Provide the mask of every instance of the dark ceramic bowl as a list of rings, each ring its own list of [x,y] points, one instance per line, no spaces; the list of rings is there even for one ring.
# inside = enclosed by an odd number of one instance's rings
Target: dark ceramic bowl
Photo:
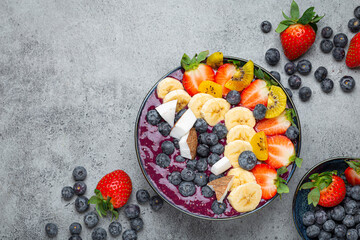
[[[213,214],[210,208],[211,204],[205,199],[198,195],[198,198],[193,201],[191,197],[186,198],[185,204],[179,204],[177,200],[181,197],[176,191],[176,187],[170,184],[167,179],[170,170],[166,169],[156,168],[155,160],[155,156],[161,151],[160,147],[160,143],[165,140],[170,140],[170,137],[165,138],[161,138],[160,134],[156,135],[157,127],[151,126],[147,123],[145,118],[148,111],[163,103],[156,96],[156,88],[159,81],[169,76],[174,77],[180,80],[183,75],[183,69],[177,67],[161,78],[150,90],[141,104],[137,117],[135,128],[135,147],[139,164],[142,172],[148,182],[155,192],[161,196],[167,203],[184,213],[199,218],[210,220],[227,220],[239,218],[253,213],[263,208],[272,202],[278,196],[276,195],[271,199],[266,201],[262,199],[258,207],[254,211],[243,213],[234,213],[226,215],[226,212],[220,216],[212,216],[209,211]],[[268,71],[254,63],[255,69],[260,69],[265,73],[284,90],[288,98],[288,108],[294,108],[296,115],[293,120],[300,132],[298,139],[293,140],[297,156],[300,156],[301,140],[301,130],[299,118],[293,102],[284,88]],[[296,167],[293,163],[288,168],[289,171],[282,176],[285,180],[289,181],[293,175]],[[197,211],[195,207],[201,205],[208,206],[206,215]],[[232,57],[224,57],[224,63],[228,60],[235,60],[240,61],[244,65],[248,60]],[[195,195],[196,196],[201,191],[198,186]],[[227,201],[227,209],[231,208],[229,203]],[[177,165],[172,159],[172,164]],[[171,158],[175,157],[171,154]],[[170,164],[169,168],[173,167]]]
[[[307,196],[310,190],[300,190],[301,185],[306,182],[310,182],[309,178],[312,174],[327,171],[337,170],[339,177],[343,174],[345,170],[348,166],[345,162],[345,160],[350,160],[355,158],[340,157],[336,158],[331,158],[319,163],[310,169],[303,177],[300,181],[298,185],[294,194],[292,210],[294,223],[299,234],[302,238],[308,240],[312,240],[306,236],[306,227],[302,223],[302,217],[305,212],[311,210],[312,206],[308,205]]]

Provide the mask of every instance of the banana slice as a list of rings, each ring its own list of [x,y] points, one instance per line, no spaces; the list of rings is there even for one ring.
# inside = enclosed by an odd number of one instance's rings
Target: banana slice
[[[205,103],[206,102],[209,100],[214,98],[212,95],[204,93],[197,93],[199,94],[195,94],[191,99],[188,104],[188,107],[192,110],[194,114],[197,118],[201,118],[201,114],[200,111]]]
[[[229,110],[230,109],[230,105],[225,99],[221,98],[215,98],[207,101],[203,106],[201,110],[201,115],[210,126],[214,126],[215,125],[219,122],[223,120],[224,120],[226,114]]]
[[[234,209],[239,212],[246,212],[254,210],[259,204],[261,199],[262,193],[261,186],[256,183],[247,183],[242,185],[241,185],[234,189],[228,196],[228,198],[229,202]]]
[[[250,142],[252,138],[256,133],[254,129],[253,128],[246,125],[238,125],[230,129],[227,135],[227,143],[229,143],[236,140],[241,140],[245,141]]]
[[[252,151],[252,147],[250,143],[242,140],[236,140],[232,142],[227,144],[225,147],[224,156],[228,158],[231,164],[234,168],[239,168],[238,158],[242,152],[247,150]]]
[[[170,77],[166,77],[158,83],[157,90],[157,96],[162,99],[170,92],[176,90],[182,89],[183,90],[184,88],[181,82],[178,80],[174,78]]]
[[[177,104],[176,111],[177,112],[184,108],[189,102],[191,100],[191,96],[184,90],[175,90],[170,92],[164,97],[163,102],[164,103],[175,100],[177,100]]]
[[[229,130],[235,126],[240,125],[246,125],[252,128],[255,126],[256,121],[253,115],[252,111],[247,108],[243,107],[235,107],[228,111],[225,115],[225,124],[228,130]]]
[[[256,181],[255,177],[252,172],[238,168],[233,168],[228,172],[227,176],[232,175],[234,176],[234,178],[230,191],[232,191],[239,186],[248,183],[256,183]]]

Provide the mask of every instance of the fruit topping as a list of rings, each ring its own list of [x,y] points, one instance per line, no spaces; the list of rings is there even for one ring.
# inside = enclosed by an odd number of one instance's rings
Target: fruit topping
[[[298,135],[299,137],[299,132],[298,128],[294,125],[291,126],[287,129],[285,134],[290,140],[294,140],[297,139]]]
[[[211,146],[213,146],[219,143],[217,142],[219,141],[218,136],[214,133],[209,133],[205,135],[205,145],[206,143],[209,147]]]
[[[321,41],[320,44],[320,48],[323,53],[327,53],[331,52],[334,47],[334,46],[333,42],[327,39],[325,39]]]
[[[226,209],[226,204],[224,203],[220,203],[216,201],[214,201],[211,206],[212,211],[216,214],[222,214]]]
[[[355,80],[350,76],[345,76],[340,79],[340,85],[341,89],[345,92],[350,92],[354,89],[355,85]]]
[[[196,165],[196,169],[199,171],[197,172],[202,172],[206,171],[208,167],[208,163],[206,158],[201,158],[197,160]]]
[[[269,48],[271,49],[268,49],[265,55],[265,59],[268,64],[272,66],[275,66],[280,60],[280,53],[277,49],[273,48]]]
[[[248,142],[241,140],[235,140],[235,141],[228,143],[225,147],[224,155],[225,155],[230,162],[233,167],[235,168],[240,167],[238,161],[240,155],[243,151],[247,151],[247,150],[251,151],[253,150],[251,144]]]
[[[227,157],[223,157],[223,158],[216,162],[211,168],[211,172],[216,175],[218,175],[224,172],[230,168],[231,168],[231,164],[228,158]]]
[[[210,150],[208,145],[203,144],[199,144],[197,148],[197,154],[201,157],[208,157],[210,153]]]
[[[324,27],[321,31],[321,36],[324,38],[330,38],[332,36],[333,32],[332,28],[328,26]]]
[[[252,138],[250,142],[251,145],[254,153],[257,159],[261,161],[264,161],[268,159],[268,147],[267,138],[264,132],[262,131],[257,133],[252,137]]]
[[[174,153],[175,149],[174,144],[170,141],[164,141],[161,145],[162,152],[166,154],[167,155],[172,155],[170,154]]]
[[[305,102],[309,100],[311,98],[312,92],[310,88],[305,86],[305,87],[300,88],[299,93],[299,97],[301,101]]]
[[[282,135],[274,135],[276,136],[271,136],[267,138],[268,144],[268,153],[269,155],[267,160],[266,161],[268,164],[276,169],[283,167],[287,167],[290,163],[295,161],[296,164],[299,168],[301,165],[302,159],[296,157],[295,152],[294,146],[291,140],[286,137]]]
[[[300,77],[297,75],[293,75],[289,77],[288,81],[288,85],[289,85],[291,89],[299,89],[301,85],[302,81]]]
[[[230,109],[230,105],[225,99],[221,98],[215,98],[207,101],[203,106],[201,110],[201,115],[210,126],[214,126],[215,125],[219,122],[225,119],[225,115],[229,110]]]
[[[157,88],[157,96],[161,99],[162,99],[170,92],[176,90],[183,90],[184,88],[180,81],[174,78],[170,77],[166,77],[158,83]]]
[[[240,155],[238,161],[240,167],[245,170],[250,170],[254,168],[257,163],[257,159],[255,155],[252,151],[243,151]]]
[[[162,104],[155,108],[156,110],[163,119],[172,127],[174,126],[175,115],[176,111],[177,104],[177,100],[173,100]]]
[[[262,32],[267,33],[269,33],[271,30],[272,26],[270,22],[268,21],[263,21],[260,26],[262,31]]]
[[[197,146],[198,144],[196,131],[193,127],[189,132],[180,139],[179,143],[181,156],[188,159],[193,159],[197,156],[196,155]]]
[[[169,156],[165,155],[167,154],[161,153],[156,156],[156,164],[161,167],[163,168],[167,168],[170,164],[171,160],[170,160]]]
[[[246,183],[242,185],[238,186],[238,187],[231,191],[228,197],[229,202],[234,209],[239,212],[246,212],[254,210],[259,204],[260,202],[262,193],[261,186],[256,183],[250,182],[252,183]]]
[[[335,47],[339,47],[343,48],[347,45],[348,41],[348,40],[347,36],[343,33],[339,33],[334,36],[333,40]]]
[[[180,184],[182,180],[181,175],[181,173],[177,171],[175,171],[171,173],[168,177],[169,182],[174,185],[176,186]]]
[[[165,137],[167,137],[170,133],[172,128],[169,123],[165,122],[161,122],[156,126],[158,126],[158,130],[161,135]]]
[[[267,108],[265,105],[261,104],[257,104],[254,109],[253,112],[253,114],[256,120],[260,120],[264,119],[266,114]]]
[[[178,112],[182,109],[188,104],[191,99],[191,96],[184,90],[176,90],[172,91],[165,96],[163,100],[163,103],[166,103],[172,101],[177,100],[176,111],[177,112]]]
[[[253,128],[246,125],[238,125],[232,128],[231,128],[227,135],[227,143],[233,142],[233,141],[237,140],[241,140],[249,142],[255,134],[256,133],[254,129]]]
[[[208,198],[212,197],[214,193],[212,189],[208,186],[206,185],[207,186],[203,186],[201,189],[202,195],[207,198]]]
[[[206,174],[207,173],[199,172],[195,174],[195,177],[194,182],[196,185],[201,187],[206,185],[208,182],[208,178]]]
[[[225,125],[224,125],[220,123],[219,123],[214,126],[212,131],[217,135],[219,139],[221,139],[225,138],[228,132],[228,131]]]
[[[224,147],[223,145],[219,143],[220,144],[217,144],[213,146],[210,147],[210,152],[220,155],[224,152]]]
[[[303,59],[304,60],[300,60],[297,65],[297,71],[302,75],[307,75],[311,72],[312,68],[312,65],[310,61]]]
[[[250,127],[254,127],[256,122],[256,121],[253,115],[252,111],[247,108],[243,107],[235,107],[231,109],[225,114],[225,125],[228,130],[238,125],[246,125]]]
[[[218,69],[222,64],[223,66],[223,53],[221,52],[214,52],[214,53],[210,55],[207,59],[206,64],[213,68],[214,69]]]
[[[252,109],[258,104],[262,104],[266,106],[267,105],[269,90],[267,82],[263,80],[258,79],[253,82],[245,89],[241,92],[241,100],[240,104],[245,107]]]
[[[320,82],[326,78],[328,73],[327,69],[325,67],[321,66],[318,68],[317,69],[314,74],[315,78],[318,82]]]
[[[179,192],[182,196],[186,197],[191,196],[195,194],[196,190],[195,184],[192,182],[184,181],[180,183],[179,188]]]
[[[267,118],[273,118],[278,116],[284,111],[286,106],[287,100],[286,94],[284,92],[280,87],[276,86],[271,86],[268,99],[266,115],[264,116]]]
[[[201,109],[205,103],[209,100],[214,98],[212,95],[204,93],[196,93],[191,99],[188,104],[188,107],[192,110],[194,114],[197,118],[201,118]]]
[[[258,132],[263,131],[267,136],[274,135],[285,134],[286,130],[291,126],[292,120],[295,115],[295,111],[291,109],[287,109],[277,117],[275,118],[266,119],[259,121],[255,127],[255,130]]]
[[[201,133],[205,133],[207,131],[208,127],[208,126],[205,120],[201,118],[198,118],[195,123],[194,125],[196,132]]]
[[[198,90],[200,93],[204,93],[209,94],[216,98],[221,98],[223,94],[222,91],[222,86],[219,84],[215,82],[211,81],[204,81],[200,83]]]
[[[219,154],[216,153],[212,153],[207,159],[208,164],[211,166],[215,165],[214,164],[220,160],[220,158]],[[221,146],[223,145],[221,144],[220,144]]]
[[[281,80],[281,77],[279,72],[275,71],[271,71],[270,73],[273,77],[279,81]]]
[[[161,119],[161,117],[157,111],[155,110],[151,110],[147,112],[146,119],[149,124],[150,122],[150,124],[155,126],[160,123]]]
[[[330,93],[332,90],[334,86],[334,82],[330,79],[329,78],[325,78],[320,84],[321,88],[324,93]]]
[[[346,57],[346,65],[350,68],[360,67],[360,33],[357,33],[352,39],[350,42],[350,43]]]
[[[184,181],[188,181],[189,182],[194,180],[195,176],[195,172],[192,170],[188,168],[184,168],[181,172],[181,177]]]
[[[228,192],[233,183],[234,177],[235,176],[229,175],[222,177],[214,180],[208,183],[208,186],[215,192],[216,198],[218,202],[222,203]]]
[[[345,52],[344,48],[340,47],[335,47],[332,52],[332,54],[333,58],[337,61],[342,61],[345,56]]]
[[[349,166],[345,171],[345,175],[347,182],[353,186],[358,185],[360,185],[360,162],[357,160],[353,160],[349,161],[346,161],[346,162]]]
[[[250,59],[243,67],[237,66],[236,71],[233,75],[230,80],[229,80],[225,83],[225,87],[231,90],[241,91],[245,88],[250,84],[254,77],[254,64]]]
[[[230,80],[235,73],[236,71],[236,67],[234,64],[230,63],[223,64],[225,65],[220,66],[215,76],[215,82],[223,86],[222,93],[223,91],[223,95],[227,95],[230,90],[231,89],[226,88],[225,86],[226,82]]]
[[[170,135],[171,137],[180,139],[183,136],[188,133],[193,126],[197,119],[191,110],[192,109],[187,109],[186,111],[180,118],[172,129],[170,133]]]
[[[293,62],[289,62],[285,64],[284,69],[286,74],[288,75],[292,75],[296,72],[296,68],[297,69],[295,64]]]
[[[231,90],[226,96],[226,100],[232,105],[238,105],[240,103],[241,97],[240,93],[239,92],[235,90]]]
[[[230,189],[230,191],[232,191],[239,186],[248,183],[256,183],[256,181],[254,175],[249,171],[247,171],[241,168],[231,168],[226,176],[233,175],[234,177],[233,183]]]

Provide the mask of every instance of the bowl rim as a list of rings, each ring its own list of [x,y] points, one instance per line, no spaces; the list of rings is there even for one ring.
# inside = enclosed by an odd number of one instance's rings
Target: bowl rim
[[[264,205],[249,212],[244,213],[240,215],[224,218],[214,218],[203,216],[198,215],[189,211],[187,211],[172,203],[152,184],[150,179],[142,164],[141,159],[139,152],[138,135],[138,126],[142,111],[148,99],[152,93],[156,88],[159,82],[170,75],[174,72],[183,68],[180,66],[173,69],[161,77],[153,86],[148,92],[145,97],[141,104],[136,118],[134,135],[136,156],[142,172],[146,180],[152,189],[166,202],[171,206],[185,214],[193,217],[206,220],[217,221],[224,221],[238,219],[252,214],[267,206],[275,200],[278,196],[278,193],[271,199],[267,201]],[[261,69],[265,73],[269,75],[273,81],[274,81],[282,88],[286,95],[287,99],[290,103],[296,114],[295,118],[297,122],[297,126],[299,130],[299,134],[298,138],[296,156],[299,157],[301,152],[302,133],[300,121],[296,107],[292,99],[279,80],[278,80],[268,71],[259,65],[254,62],[254,68]],[[224,60],[235,60],[247,63],[249,60],[237,57],[229,56],[223,56]],[[293,167],[288,176],[287,183],[288,184],[294,174],[297,167],[295,163],[293,163]]]
[[[343,157],[337,156],[339,157],[334,157],[328,158],[316,164],[307,171],[300,180],[297,186],[293,196],[292,207],[292,212],[293,218],[292,216],[293,222],[299,235],[302,239],[305,239],[302,235],[298,225],[295,218],[296,214],[295,213],[295,208],[296,198],[302,184],[305,179],[309,174],[309,173],[317,167],[327,162],[333,161],[336,160],[347,160],[356,159],[358,158],[349,157],[345,156]]]

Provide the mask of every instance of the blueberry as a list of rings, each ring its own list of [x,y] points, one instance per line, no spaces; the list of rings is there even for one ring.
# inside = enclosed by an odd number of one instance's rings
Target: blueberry
[[[269,33],[271,30],[272,26],[270,22],[268,21],[263,21],[260,26],[262,31],[262,32],[267,33]]]
[[[360,222],[360,212],[358,211],[357,211],[354,216],[354,218],[355,224],[359,224]]]
[[[357,224],[356,227],[355,227],[358,232],[359,234],[360,232],[359,233],[360,230],[360,224]]]
[[[293,94],[291,90],[289,88],[285,88],[285,89],[288,94],[291,99],[293,95]]]
[[[174,121],[176,123],[186,111],[188,109],[183,109],[181,110],[177,113],[176,113]]]
[[[285,135],[291,140],[295,140],[298,136],[299,135],[299,131],[297,127],[295,126],[290,126],[286,131]]]
[[[207,131],[208,127],[208,126],[205,120],[201,118],[198,118],[195,123],[194,125],[195,129],[198,133],[203,133]]]
[[[214,194],[213,190],[208,186],[206,185],[207,186],[203,186],[201,189],[202,195],[207,198],[209,198],[213,196]]]
[[[327,216],[325,211],[323,210],[318,210],[320,211],[316,211],[315,214],[315,220],[317,224],[321,225],[325,223],[327,219]]]
[[[238,159],[239,164],[242,169],[246,170],[250,170],[254,168],[257,163],[257,159],[255,155],[252,151],[243,151],[240,155]]]
[[[323,240],[329,240],[331,237],[331,233],[321,230],[318,236],[318,239]]]
[[[314,224],[315,222],[315,216],[313,212],[309,211],[305,212],[302,218],[302,223],[303,221],[304,226],[309,226]]]
[[[353,216],[351,215],[346,215],[342,222],[346,227],[350,228],[354,226],[355,226],[355,220]]]
[[[141,189],[136,192],[136,198],[138,203],[142,204],[147,203],[150,199],[150,195],[148,191],[143,189]]]
[[[279,72],[275,71],[271,71],[270,73],[273,77],[279,81],[281,80],[281,77]]]
[[[131,229],[136,230],[134,231],[139,232],[143,227],[144,223],[142,219],[140,218],[135,218],[136,219],[132,219],[130,222]]]
[[[324,93],[329,93],[333,90],[334,84],[334,83],[331,79],[327,78],[325,78],[320,84],[321,88]]]
[[[355,185],[357,186],[352,187],[351,192],[351,197],[355,200],[359,201],[360,199],[360,187],[359,185]]]
[[[354,16],[359,19],[360,19],[360,6],[359,6],[355,8],[354,12]]]
[[[107,238],[107,234],[106,230],[100,227],[98,227],[94,229],[91,235],[92,239],[93,240],[105,240]]]
[[[336,225],[334,221],[332,220],[327,220],[323,225],[322,227],[324,231],[328,232],[332,232],[335,228]]]
[[[203,172],[207,170],[208,166],[207,159],[205,158],[200,158],[198,161],[197,159],[196,168],[199,172]]]
[[[163,200],[163,199],[159,197],[161,196],[156,195],[152,197],[151,196],[150,203],[150,207],[155,211],[159,211],[163,206],[164,201]]]
[[[209,178],[209,182],[210,182],[216,179],[220,178],[224,176],[223,174],[216,175],[212,174],[210,174]]]
[[[81,181],[85,180],[85,179],[87,175],[87,171],[84,167],[80,166],[76,166],[78,167],[74,167],[76,168],[74,169],[72,174],[75,181]]]
[[[220,155],[224,152],[224,146],[220,143],[219,143],[215,145],[210,147],[210,152]]]
[[[213,127],[213,130],[211,131],[217,135],[219,139],[221,139],[225,138],[228,132],[228,131],[224,124],[219,123],[217,124]]]
[[[191,196],[195,194],[196,190],[195,184],[193,182],[189,182],[183,181],[185,182],[181,182],[179,186],[179,191],[182,196],[186,197]]]
[[[46,234],[49,238],[53,238],[57,236],[58,232],[58,228],[56,224],[52,223],[47,223],[45,227],[45,230]]]
[[[343,33],[339,33],[334,36],[333,40],[335,47],[339,47],[343,48],[347,45],[348,41],[348,40],[347,36]]]
[[[328,26],[326,27],[325,27],[321,30],[321,34],[323,38],[330,38],[332,36],[333,32],[332,28]]]
[[[346,185],[346,196],[351,196],[351,194],[352,186],[350,185]],[[345,178],[346,180],[346,177]]]
[[[306,235],[311,238],[313,238],[317,237],[320,233],[320,229],[319,227],[315,225],[312,225],[306,228]]]
[[[231,90],[226,96],[226,100],[232,105],[237,105],[239,104],[241,100],[241,96],[239,92],[235,90]]]
[[[185,158],[180,155],[178,155],[177,157],[176,155],[175,161],[178,162],[184,162],[187,160]]]
[[[253,112],[253,116],[254,116],[256,120],[261,120],[265,118],[266,110],[267,112],[267,107],[262,104],[257,104],[254,109]]]
[[[201,157],[208,157],[210,153],[210,150],[208,146],[204,144],[199,144],[197,148],[197,154]]]
[[[169,182],[172,184],[176,186],[180,184],[182,180],[181,177],[181,173],[177,171],[175,171],[171,173],[168,177]]]
[[[147,112],[146,119],[149,124],[150,122],[150,124],[155,126],[159,124],[161,120],[161,117],[159,113],[155,110],[149,110],[151,111]]]
[[[308,75],[311,71],[312,69],[312,65],[310,61],[303,59],[305,60],[300,60],[297,65],[297,70],[300,74],[304,75]]]
[[[189,181],[189,182],[194,180],[195,176],[195,172],[192,170],[188,168],[184,168],[181,172],[181,178],[185,181]]]
[[[301,88],[300,88],[299,92],[299,96],[302,101],[305,102],[309,100],[312,94],[312,92],[310,88],[308,87],[303,87]]]
[[[208,182],[208,178],[206,174],[201,172],[199,172],[195,174],[195,176],[194,183],[199,186],[205,186]]]
[[[353,77],[349,76],[345,76],[340,79],[340,85],[341,89],[345,92],[350,92],[354,89],[355,85],[355,79],[354,81]]]
[[[128,229],[124,231],[122,237],[123,240],[136,240],[137,238],[137,232],[135,230],[131,229]]]
[[[346,234],[346,239],[349,240],[357,240],[358,238],[358,233],[356,229],[349,229]]]
[[[74,235],[70,236],[68,240],[82,240],[82,238],[78,235]]]
[[[321,66],[315,71],[314,75],[315,77],[315,79],[319,82],[320,82],[326,78],[328,73],[327,69],[325,67]]]
[[[299,89],[301,85],[302,81],[300,77],[297,75],[293,75],[289,77],[288,82],[289,85],[291,89]]]
[[[167,155],[171,155],[173,152],[174,154],[175,148],[174,144],[170,141],[164,141],[161,145],[162,152],[166,154]]]
[[[345,225],[337,225],[334,230],[334,233],[336,237],[341,238],[345,237],[346,235],[347,229]]]
[[[108,228],[108,230],[111,236],[116,237],[120,235],[122,231],[122,226],[120,222],[118,222],[114,221],[116,222],[111,222]]]
[[[215,200],[212,204],[211,207],[212,211],[216,214],[220,214],[224,213],[224,212],[226,209],[226,205],[225,203],[221,203]]]
[[[350,19],[348,23],[348,27],[351,32],[355,33],[359,32],[360,28],[360,20],[356,18],[351,18],[353,19]]]
[[[284,67],[285,73],[289,75],[293,75],[296,71],[296,66],[293,62],[289,62],[287,63],[286,63]]]
[[[206,143],[209,147],[218,144],[219,139],[217,135],[214,133],[210,133],[206,135],[205,138]]]
[[[337,61],[342,61],[345,56],[345,52],[344,48],[339,47],[335,47],[332,53],[333,58]]]
[[[334,47],[334,45],[332,41],[325,39],[326,40],[322,40],[320,44],[320,48],[323,53],[327,53],[331,52]]]
[[[208,164],[211,166],[213,166],[216,162],[220,160],[220,156],[218,154],[214,153],[212,153],[207,159]]]
[[[75,235],[77,234],[78,235],[81,233],[82,229],[82,227],[80,223],[76,222],[72,223],[69,227],[70,234]]]
[[[86,227],[92,229],[90,228],[94,228],[99,222],[99,218],[98,215],[94,212],[88,212],[90,213],[86,213],[84,217],[84,223]]]
[[[129,204],[125,206],[124,212],[125,216],[129,219],[133,219],[139,217],[140,213],[140,209],[138,205],[134,204]]]
[[[265,55],[265,59],[268,64],[273,66],[277,64],[279,62],[280,58],[280,53],[277,49],[273,48],[268,49]]]
[[[195,160],[188,160],[186,166],[187,168],[191,170],[195,170],[196,168],[197,160],[193,159]]]
[[[198,139],[198,144],[206,144],[206,137],[209,133],[206,132],[204,133],[199,134]]]
[[[73,187],[74,193],[79,196],[83,195],[86,191],[87,187],[85,183],[81,181],[78,181],[77,183],[76,181]]]
[[[75,201],[75,208],[77,212],[82,213],[86,211],[89,207],[88,200],[88,198],[84,196],[78,196]]]
[[[167,168],[170,164],[170,160],[169,156],[163,153],[161,153],[156,156],[156,164],[161,167],[163,168]]]
[[[180,148],[179,143],[179,139],[174,138],[173,141],[175,148],[178,149]]]
[[[344,205],[344,207],[346,214],[354,215],[357,209],[357,205],[356,201],[352,200],[347,201]]]
[[[345,209],[340,205],[336,206],[331,210],[331,218],[336,221],[342,221],[344,219],[345,215]]]
[[[162,136],[166,137],[170,134],[172,127],[166,122],[160,122],[158,125],[158,130]]]
[[[68,201],[69,200],[74,196],[74,191],[72,187],[68,186],[67,186],[63,188],[61,192],[62,197],[63,199]]]

